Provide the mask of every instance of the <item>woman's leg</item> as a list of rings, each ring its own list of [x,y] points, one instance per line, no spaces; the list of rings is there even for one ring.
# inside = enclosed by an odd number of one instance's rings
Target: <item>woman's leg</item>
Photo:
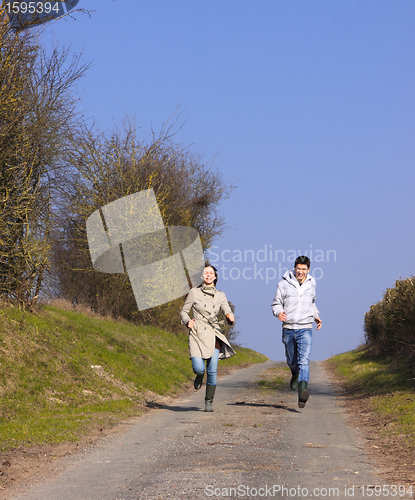
[[[192,362],[192,366],[193,370],[196,375],[196,377],[194,381],[194,387],[197,391],[198,390],[202,387],[204,374],[205,370],[205,361],[200,357],[193,357],[191,358]]]
[[[196,375],[203,375],[205,371],[205,361],[200,357],[193,357],[191,358],[192,366],[193,370]]]
[[[213,356],[207,360],[207,384],[211,386],[216,386],[217,384],[217,377],[218,361],[220,352],[219,349],[215,349]]]
[[[217,374],[218,362],[220,350],[216,348],[215,349],[213,356],[207,360],[207,378],[205,400],[205,412],[213,412],[213,405],[212,405],[217,383]]]

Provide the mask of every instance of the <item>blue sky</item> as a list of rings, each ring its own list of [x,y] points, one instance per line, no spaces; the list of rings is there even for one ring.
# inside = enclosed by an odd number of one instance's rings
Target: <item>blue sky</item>
[[[415,147],[415,5],[414,1],[354,0],[222,0],[194,1],[80,0],[79,7],[93,10],[91,17],[80,14],[48,24],[42,39],[47,46],[53,38],[84,52],[83,59],[94,64],[79,85],[86,117],[94,117],[103,129],[110,129],[114,121],[118,124],[125,112],[135,117],[145,139],[152,127],[157,131],[180,105],[181,119],[185,123],[177,138],[203,154],[222,174],[225,181],[238,186],[220,208],[229,228],[215,243],[210,256],[220,271],[218,286],[236,306],[240,343],[276,359],[284,359],[280,322],[272,316],[270,306],[283,268],[291,268],[294,253],[312,252],[312,271],[317,279],[317,301],[324,327],[314,332],[312,359],[321,359],[355,348],[362,342],[364,314],[398,278],[415,275],[414,185]]]

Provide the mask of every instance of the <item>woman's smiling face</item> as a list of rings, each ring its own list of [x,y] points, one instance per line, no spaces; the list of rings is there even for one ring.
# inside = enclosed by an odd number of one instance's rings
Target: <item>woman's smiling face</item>
[[[214,284],[215,278],[215,274],[214,270],[210,267],[205,267],[202,275],[204,282],[205,285],[210,285]]]

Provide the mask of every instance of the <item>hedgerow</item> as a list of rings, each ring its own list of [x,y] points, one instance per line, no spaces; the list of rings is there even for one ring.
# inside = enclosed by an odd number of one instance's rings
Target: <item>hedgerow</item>
[[[396,280],[394,287],[386,290],[382,300],[371,306],[369,311],[365,315],[364,327],[366,344],[370,346],[374,352],[385,355],[403,355],[407,358],[415,358],[415,275],[404,279]]]

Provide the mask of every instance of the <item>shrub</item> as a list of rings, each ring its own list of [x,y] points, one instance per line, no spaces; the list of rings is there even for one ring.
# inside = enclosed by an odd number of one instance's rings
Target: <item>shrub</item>
[[[382,300],[371,306],[369,311],[365,315],[364,327],[366,344],[372,347],[374,351],[380,353],[388,355],[403,355],[409,358],[415,357],[415,277],[411,277],[404,279],[396,280],[394,287],[386,290]]]

